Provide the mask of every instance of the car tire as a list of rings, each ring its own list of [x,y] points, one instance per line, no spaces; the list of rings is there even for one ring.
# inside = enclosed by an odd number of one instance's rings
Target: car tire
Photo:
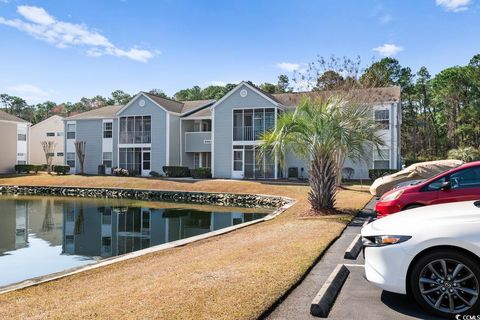
[[[442,250],[428,253],[417,260],[411,270],[410,279],[410,286],[413,297],[420,306],[427,311],[441,317],[451,317],[456,314],[480,314],[480,267],[478,261],[468,255],[458,250]],[[443,271],[445,267],[447,270],[447,276]]]
[[[417,204],[411,204],[413,205],[408,205],[402,209],[402,211],[407,210],[408,210],[416,208],[423,207],[423,205]]]

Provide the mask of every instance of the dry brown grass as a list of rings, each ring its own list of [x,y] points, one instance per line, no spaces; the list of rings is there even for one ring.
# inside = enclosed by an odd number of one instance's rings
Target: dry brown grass
[[[99,318],[105,319],[128,318],[193,319],[255,319],[300,278],[332,240],[338,236],[351,216],[343,215],[316,217],[299,217],[310,209],[306,199],[308,188],[304,186],[274,185],[256,182],[211,180],[192,183],[140,178],[57,176],[36,175],[28,177],[0,178],[0,184],[98,186],[200,191],[273,194],[289,196],[299,201],[294,206],[275,219],[227,234],[180,247],[148,255],[0,296],[0,317],[23,319],[27,318],[36,319],[52,318],[56,319]],[[337,196],[338,207],[342,209],[360,209],[370,198],[368,193],[342,189]]]

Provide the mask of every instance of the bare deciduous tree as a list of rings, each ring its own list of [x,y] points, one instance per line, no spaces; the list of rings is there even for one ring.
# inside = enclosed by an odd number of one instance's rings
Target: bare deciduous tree
[[[41,143],[45,156],[47,168],[47,172],[50,174],[52,169],[52,165],[56,144],[54,141],[42,141]]]
[[[75,146],[76,154],[80,164],[80,173],[83,174],[84,174],[84,167],[85,151],[86,141],[75,141]]]

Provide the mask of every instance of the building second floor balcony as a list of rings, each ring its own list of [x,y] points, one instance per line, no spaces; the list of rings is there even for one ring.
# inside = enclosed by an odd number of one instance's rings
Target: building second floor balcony
[[[185,132],[185,152],[211,152],[211,138],[212,134],[211,131],[202,131],[198,132]]]

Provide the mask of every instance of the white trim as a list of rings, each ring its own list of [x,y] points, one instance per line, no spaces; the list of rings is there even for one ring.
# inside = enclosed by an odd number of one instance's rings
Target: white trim
[[[182,117],[181,120],[210,120],[212,119],[211,115],[209,118],[209,116],[197,117],[190,117],[186,116],[188,117]]]
[[[165,165],[168,166],[169,166],[170,161],[169,156],[170,158],[170,149],[169,151],[170,145],[170,115],[167,111],[166,118],[166,160]]]
[[[245,165],[245,150],[244,148],[240,149],[233,149],[233,146],[232,149],[231,156],[232,154],[231,163],[231,179],[244,179]],[[235,160],[234,157],[234,153],[237,151],[241,151],[242,155],[242,170],[236,170],[234,170],[234,164]],[[238,172],[241,177],[236,177],[234,173],[234,172]],[[241,175],[240,172],[240,171],[241,171]]]
[[[279,106],[280,104],[272,99],[261,92],[256,88],[244,81],[240,83],[228,93],[225,95],[211,106],[212,110],[215,108],[229,97],[235,92],[243,86],[245,86],[250,89],[254,91],[261,96],[276,106]]]
[[[118,148],[151,148],[152,144],[151,143],[145,144],[137,143],[133,143],[131,144],[117,144],[118,146]]]
[[[274,179],[278,179],[278,160],[277,153],[275,153],[274,156],[275,157],[274,162],[275,167],[274,168]],[[277,124],[278,112],[277,108],[275,108],[274,115],[274,127],[276,130]]]
[[[159,103],[155,101],[143,92],[141,92],[134,97],[124,106],[115,114],[119,117],[121,113],[128,108],[135,102],[138,97],[142,96],[146,98],[153,103],[159,107],[168,114],[180,115],[182,114],[170,111],[169,111],[164,107],[159,104]]]
[[[182,140],[182,129],[183,125],[182,118],[180,118],[179,129],[179,135],[180,153],[180,166],[183,166],[183,157]]]
[[[216,110],[212,109],[212,121],[211,126],[212,124],[211,131],[211,168],[212,178],[215,177],[214,168],[214,152],[215,148],[214,141],[214,135],[215,129],[214,131],[215,125],[215,111]]]

